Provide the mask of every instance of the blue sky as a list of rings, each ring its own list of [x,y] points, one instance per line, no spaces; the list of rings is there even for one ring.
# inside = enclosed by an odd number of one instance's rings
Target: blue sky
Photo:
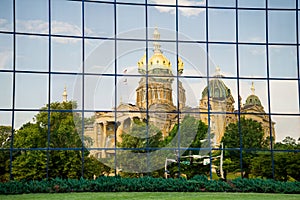
[[[240,76],[248,78],[267,78],[266,55],[266,20],[265,11],[259,10],[239,10],[239,30],[235,29],[236,19],[234,9],[209,9],[208,19],[209,42],[236,42],[236,31],[238,31],[239,42],[256,43],[252,45],[239,44],[239,52],[237,56],[236,44],[209,44],[210,74],[214,74],[216,66],[220,66],[223,75],[227,77],[233,77],[237,75],[236,65],[239,65]],[[270,81],[271,112],[282,114],[299,114],[299,102],[297,74],[296,19],[296,12],[292,10],[279,11],[273,10],[268,12],[268,22],[269,42],[274,44],[269,46],[270,77],[294,79],[282,81],[274,80]],[[51,48],[51,70],[55,72],[82,72],[82,39],[67,37],[52,37],[50,44],[47,36],[16,35],[16,70],[25,71],[47,72],[49,67],[49,44]],[[16,98],[15,107],[19,109],[38,109],[48,103],[48,90],[49,76],[45,74],[33,74],[17,73],[16,78]],[[48,0],[16,0],[16,32],[48,34]],[[82,36],[82,10],[81,3],[61,0],[52,0],[51,7],[51,26],[52,34]],[[85,72],[114,74],[114,42],[109,40],[91,39],[85,39]],[[113,37],[114,31],[114,4],[85,3],[85,35],[93,37]],[[85,109],[101,109],[112,110],[115,104],[114,99],[114,77],[92,76],[85,76]],[[117,5],[117,38],[146,39],[146,14],[144,6]],[[148,36],[152,38],[153,27],[158,27],[163,40],[176,40],[176,11],[174,7],[158,6],[163,3],[175,6],[175,0],[152,0],[148,2],[158,5],[148,7]],[[181,7],[179,11],[178,19],[179,39],[187,41],[206,41],[206,14],[204,9]],[[185,63],[184,76],[206,75],[206,47],[204,43],[179,43],[179,49],[178,53]],[[142,41],[119,41],[117,47],[117,72],[121,74],[127,68],[127,74],[138,75],[137,68],[137,62],[145,54],[146,42]],[[68,86],[69,98],[79,101],[79,108],[82,108],[81,101],[81,76],[73,75],[60,75],[56,74],[51,76],[51,101],[60,101],[64,86]],[[300,129],[300,116],[272,116],[272,120],[276,122],[276,130],[279,141],[289,134],[297,139],[300,135],[295,131]],[[0,69],[11,70],[13,63],[13,37],[9,34],[0,34]],[[206,79],[193,79],[181,79],[187,91],[187,104],[191,106],[197,106],[201,97],[201,93],[206,85]],[[12,85],[13,77],[11,72],[0,72],[0,88],[2,92],[0,103],[0,108],[12,108]],[[127,78],[126,85],[123,77],[119,77],[117,84],[118,102],[122,96],[123,101],[135,102],[135,89],[139,81],[138,77]],[[0,31],[12,31],[12,0],[0,0]],[[268,104],[267,80],[255,80],[256,93],[260,98],[267,113],[269,111]],[[176,62],[176,42],[161,42],[162,50],[172,63],[175,76]],[[295,0],[269,0],[269,8],[295,8]],[[16,112],[15,122],[17,127],[30,120],[36,112]],[[240,80],[240,94],[244,102],[249,94],[252,80]],[[240,0],[238,6],[264,8],[265,0]],[[209,6],[235,6],[235,0],[210,0]],[[11,112],[0,111],[0,124],[11,124]],[[234,97],[237,102],[237,80],[223,80],[232,91]],[[194,5],[203,6],[206,2],[199,0],[178,0],[179,5]],[[144,0],[122,0],[118,2],[144,3]],[[148,42],[149,48],[152,48],[152,43]],[[149,57],[153,54],[149,49]]]

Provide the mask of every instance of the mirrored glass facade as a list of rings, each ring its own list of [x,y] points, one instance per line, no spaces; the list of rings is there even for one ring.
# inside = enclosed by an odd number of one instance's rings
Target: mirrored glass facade
[[[74,178],[82,177],[93,178],[103,175],[117,175],[132,177],[147,175],[166,178],[180,176],[191,177],[197,174],[206,174],[210,179],[242,177],[250,178],[259,177],[281,180],[298,180],[300,149],[300,79],[299,56],[299,2],[295,0],[284,1],[274,0],[228,0],[224,1],[210,0],[138,0],[134,1],[126,0],[0,0],[0,86],[2,93],[0,100],[0,135],[1,169],[0,180],[19,179],[40,179],[59,176]],[[35,168],[40,174],[24,176],[26,169]],[[286,162],[286,173],[282,175],[282,159]],[[72,172],[65,172],[67,167]]]

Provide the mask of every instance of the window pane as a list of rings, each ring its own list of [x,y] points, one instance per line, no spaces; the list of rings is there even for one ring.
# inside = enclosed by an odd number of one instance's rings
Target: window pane
[[[207,84],[207,79],[205,78],[184,78],[182,77],[178,80],[180,81],[179,86],[180,88],[182,84],[182,86],[184,90],[182,91],[179,90],[179,94],[181,95],[185,95],[186,100],[185,103],[185,107],[180,109],[181,112],[185,112],[190,115],[196,117],[197,115],[199,119],[199,114],[196,114],[196,112],[198,113],[201,111],[200,110],[196,108],[199,107],[199,102],[202,97],[202,94],[201,94]],[[192,114],[189,113],[191,112]]]
[[[57,37],[52,37],[52,49],[51,47],[52,52],[51,53],[52,57],[51,65],[52,63],[51,69],[52,71],[69,72],[81,72],[82,70],[82,43],[80,39],[71,38]]]
[[[3,69],[12,69],[13,61],[13,39],[12,35],[4,34],[0,34],[0,43],[2,44],[0,47],[0,70]]]
[[[270,45],[269,48],[269,59],[270,77],[283,78],[296,78],[297,76],[297,48],[293,46]]]
[[[268,29],[269,37],[269,42],[280,43],[296,43],[296,17],[295,12],[287,11],[269,11],[268,14],[269,25]]]
[[[0,86],[0,90],[2,94],[0,100],[0,108],[2,108],[11,109],[12,107],[13,89],[12,91],[13,79],[12,73],[0,73],[0,78],[1,82]]]
[[[199,8],[181,8],[179,14],[178,18],[179,30],[179,40],[200,40],[204,41],[206,36],[205,32],[206,30],[206,25],[205,21],[206,16],[205,9]]]
[[[18,108],[38,109],[44,106],[48,103],[47,98],[48,100],[48,75],[40,74],[23,74],[19,73],[17,74],[16,75],[16,100],[15,107]]]
[[[32,0],[16,0],[16,30],[19,32],[41,33],[46,33],[46,35],[49,31],[48,14],[48,1],[46,0],[38,0],[40,1]]]
[[[265,5],[266,1],[264,0],[250,0],[252,1],[246,0],[239,0],[238,2],[238,6],[240,7],[244,7],[259,8],[264,8],[266,4]]]
[[[289,116],[277,115],[273,115],[272,118],[275,122],[275,131],[276,135],[275,140],[276,143],[282,143],[287,137],[295,139],[296,141],[297,142],[300,137],[298,130],[300,130],[300,116]],[[283,147],[285,146],[280,145],[275,145],[274,149],[287,149]]]
[[[77,1],[57,0],[53,0],[55,1],[51,1],[51,33],[54,34],[74,35],[78,36],[82,35],[82,26],[81,21],[82,15],[81,10],[82,10],[81,6],[82,2]]]
[[[30,122],[31,123],[33,123],[33,119],[36,114],[37,114],[37,112],[25,111],[15,111],[14,114],[14,127],[16,130],[21,128],[24,125]]]
[[[116,90],[117,88],[117,98],[118,96],[117,103],[118,101],[117,105],[126,104],[137,105],[137,98],[136,91],[139,86],[139,82],[146,79],[144,78],[146,77],[129,77],[125,75],[126,76],[120,77],[117,80]]]
[[[142,6],[128,6],[118,5],[117,8],[117,18],[118,16],[117,22],[117,26],[118,36],[116,37],[125,38],[136,38],[145,39],[146,35],[145,34],[145,8]],[[129,13],[134,13],[134,15],[128,14]]]
[[[209,0],[208,2],[209,6],[222,6],[226,7],[228,6],[233,7],[235,6],[235,2],[237,1],[233,0],[221,0],[223,1],[217,0]]]
[[[129,41],[120,41],[116,44],[118,44],[117,51],[117,73],[126,75],[131,74],[136,74],[134,75],[140,74],[138,71],[138,62],[144,62],[146,63],[145,53],[146,46],[146,42],[142,41],[143,42]],[[149,56],[153,54],[151,49],[150,51],[149,49]],[[149,42],[149,46],[153,46]],[[150,60],[150,57],[148,57],[148,60]]]
[[[85,109],[90,110],[111,110],[115,107],[114,103],[115,91],[114,83],[115,81],[114,77],[108,76],[97,76],[89,75],[91,76],[86,75],[85,78]]]
[[[209,56],[211,61],[210,66],[210,75],[214,75],[216,71],[217,66],[218,67],[222,70],[222,75],[229,77],[236,76],[236,45],[217,44],[217,45],[212,44],[210,45],[209,46]]]
[[[80,75],[68,75],[58,74],[54,74],[52,75],[51,76],[51,102],[62,102],[66,100],[67,101],[73,101],[77,104],[77,108],[75,105],[73,109],[81,109],[82,107],[82,76]],[[67,96],[64,95],[66,94]]]
[[[274,157],[275,179],[279,181],[286,181],[293,180],[297,180],[299,176],[299,172],[300,168],[299,165],[293,163],[297,163],[299,159],[300,155],[299,152],[292,152],[288,152],[283,150],[283,151],[274,152]],[[283,147],[284,149],[284,146],[293,146],[289,148],[294,148],[294,151],[295,151],[296,145],[285,145],[284,143]]]
[[[265,23],[266,19],[265,15],[265,11],[252,11],[240,10],[239,13],[239,41],[242,42],[251,42],[260,43],[265,42],[265,31],[266,27]]]
[[[97,110],[112,110],[118,105],[115,105],[115,78],[111,76],[99,76],[96,78],[92,78],[95,79],[90,81],[96,81],[97,84],[94,86],[95,88],[93,95],[91,98],[94,98],[94,109]]]
[[[255,113],[264,114],[268,114],[269,110],[268,101],[268,88],[267,81],[263,80],[240,80],[239,84],[240,90],[241,104],[241,108],[240,112],[243,113]]]
[[[10,111],[0,111],[0,125],[3,126],[10,126],[11,128],[12,124],[12,112]]]
[[[262,78],[267,76],[266,57],[266,47],[262,45],[239,45],[239,68],[240,76],[245,77],[260,77]]]
[[[148,0],[150,4],[151,3],[155,4],[170,5],[175,5],[176,4],[176,0],[161,1],[159,0]]]
[[[206,57],[207,55],[206,51],[206,47],[204,44],[184,43],[179,43],[178,46],[178,55],[182,61],[183,65],[182,77],[183,76],[205,76],[207,73]]]
[[[36,36],[26,36],[18,35],[16,38],[16,57],[17,55],[16,64],[16,69],[19,70],[41,71],[48,71],[49,67],[49,63],[48,58],[49,56],[48,37]]]
[[[295,9],[296,5],[296,1],[294,0],[283,0],[285,1],[279,0],[268,0],[268,7],[271,8],[288,8]]]
[[[50,130],[50,147],[55,148],[78,148],[82,147],[82,141],[81,143],[82,134],[81,136],[82,130],[82,122],[81,113],[79,112],[69,112],[68,110],[64,109],[63,110],[52,112],[50,112],[50,125],[53,125]],[[58,119],[62,119],[62,123],[58,123]]]
[[[0,30],[3,31],[12,31],[13,23],[12,24],[13,18],[13,1],[11,0],[4,0],[0,2]]]
[[[115,72],[115,42],[111,40],[102,40],[90,39],[86,39],[85,42],[85,72],[90,73],[100,73],[111,74]]]
[[[235,41],[235,10],[227,10],[213,9],[209,9],[209,20],[208,24],[209,32],[209,41]]]
[[[86,3],[84,8],[85,10],[85,35],[87,36],[108,37],[113,37],[114,33],[114,8],[112,4],[96,3]]]
[[[148,26],[152,29],[148,29],[148,35],[151,39],[151,37],[153,33],[153,28],[158,27],[161,37],[159,37],[163,40],[174,40],[176,35],[175,28],[175,8],[173,7],[168,7],[157,6],[153,7],[148,7]]]
[[[297,81],[293,81],[274,80],[270,81],[270,89],[271,109],[272,113],[292,113],[299,114],[299,103],[298,86],[299,86]]]

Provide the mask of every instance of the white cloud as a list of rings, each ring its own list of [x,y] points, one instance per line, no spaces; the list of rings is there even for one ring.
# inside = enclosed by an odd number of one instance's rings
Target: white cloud
[[[0,69],[2,69],[6,68],[6,67],[9,63],[10,58],[11,60],[12,52],[7,50],[8,51],[4,51],[0,52]]]
[[[257,43],[262,43],[266,42],[264,38],[258,37],[253,37],[249,39],[251,40],[249,41]]]
[[[18,20],[17,23],[17,31],[22,32],[38,33],[47,34],[49,31],[49,23],[45,21],[41,20]],[[52,34],[71,35],[79,36],[82,35],[81,27],[79,27],[76,25],[65,22],[59,21],[52,21],[51,32]],[[62,44],[73,43],[77,43],[79,40],[68,39],[63,37],[61,38],[56,37],[52,40],[58,43],[64,43]],[[0,27],[4,27],[8,26],[7,20],[3,19],[0,19]],[[90,34],[93,33],[93,30],[86,28],[84,30],[86,34]]]
[[[11,24],[8,24],[10,23],[6,20],[8,19],[4,19],[0,18],[0,30],[5,31],[11,31],[12,27],[11,29]]]
[[[22,32],[26,32],[43,33],[48,33],[48,23],[44,21],[40,20],[17,20],[17,31]]]
[[[203,12],[203,9],[187,8],[180,7],[178,8],[181,14],[188,17],[192,16],[196,16]],[[188,6],[204,6],[205,4],[205,0],[201,0],[197,1],[193,0],[179,0],[179,5]],[[155,8],[159,10],[161,12],[175,14],[175,11],[173,7],[168,7],[156,6]],[[159,4],[174,5],[176,4],[175,0],[152,0],[153,3]]]

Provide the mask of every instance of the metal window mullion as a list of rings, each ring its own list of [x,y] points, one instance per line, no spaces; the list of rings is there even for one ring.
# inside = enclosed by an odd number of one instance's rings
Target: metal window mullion
[[[51,66],[52,62],[51,61],[52,57],[51,52],[52,45],[51,44],[52,39],[51,34],[52,30],[51,29],[51,0],[48,0],[48,32],[49,30],[48,37],[48,43],[49,41],[48,48],[48,78],[49,76],[48,85],[48,102],[47,111],[48,115],[47,134],[47,151],[46,158],[47,156],[46,169],[46,177],[48,180],[49,176],[49,172],[50,154],[50,143],[51,137],[50,139],[51,121],[51,114],[50,110],[51,110],[50,106],[51,102]]]
[[[117,129],[117,107],[117,77],[118,79],[117,72],[117,4],[117,0],[114,0],[114,84],[115,88],[114,97],[114,118],[115,123],[114,124],[114,134],[115,140],[114,149],[115,155],[114,164],[115,172],[115,176],[117,176]]]
[[[298,81],[298,112],[300,112],[300,68],[299,61],[300,63],[299,58],[299,20],[298,18],[299,14],[299,10],[298,8],[299,4],[297,0],[296,3],[296,34],[297,50],[297,56],[296,54],[297,58],[297,65]],[[299,115],[298,117],[300,117]]]
[[[236,0],[236,21],[235,27],[236,27],[236,64],[237,76],[237,80],[238,104],[238,130],[240,142],[239,140],[240,147],[239,145],[240,151],[240,164],[241,176],[243,179],[243,138],[241,126],[241,115],[240,98],[240,91],[239,66],[239,30],[238,19],[239,14],[238,5],[238,0]]]
[[[84,116],[85,104],[85,30],[85,15],[84,8],[85,3],[84,0],[82,0],[82,9],[81,13],[82,17],[82,55],[82,76],[81,74],[82,80],[82,98],[81,102],[82,101],[81,122],[81,133],[82,131],[81,138],[81,142],[82,140],[81,147],[81,159],[82,163],[81,168],[81,176],[84,177],[84,160],[85,162],[84,155],[84,129],[85,125],[84,120],[85,114]]]
[[[275,177],[275,171],[274,158],[273,143],[272,128],[271,113],[271,109],[270,90],[270,72],[269,53],[269,36],[268,25],[269,27],[268,19],[269,21],[268,14],[268,0],[266,0],[266,11],[265,9],[266,17],[266,43],[267,47],[266,48],[266,52],[267,76],[267,84],[268,106],[269,110],[268,114],[269,122],[270,142],[271,155],[272,173],[273,180]]]
[[[148,30],[148,0],[145,0],[145,16],[146,36],[146,120],[147,118],[146,123],[146,142],[147,160],[147,173],[149,173],[149,165],[150,161],[149,156],[149,112],[148,91],[148,58],[149,60],[148,51],[149,44],[148,39],[149,39]]]
[[[206,69],[207,73],[206,76],[208,100],[207,110],[208,120],[208,138],[209,146],[210,152],[209,150],[210,168],[210,178],[212,181],[212,155],[211,138],[211,132],[210,125],[211,121],[210,118],[210,95],[209,80],[210,82],[209,75],[210,75],[209,70],[210,66],[209,65],[209,45],[208,47],[209,41],[209,18],[208,11],[209,13],[208,5],[208,1],[206,1],[206,8],[205,6],[206,12]]]
[[[178,54],[179,50],[178,45],[178,38],[179,40],[178,33],[179,29],[178,14],[179,11],[178,6],[178,0],[176,0],[176,9],[175,14],[176,22],[176,61],[175,59],[176,65],[176,82],[177,102],[176,100],[177,106],[177,115],[178,133],[178,147],[177,145],[178,150],[176,151],[178,151],[177,156],[178,154],[178,170],[179,176],[180,178],[181,170],[180,164],[181,146],[181,133],[180,128],[181,130],[180,121],[180,117],[179,105],[180,107],[179,98],[180,97],[179,90],[179,84],[178,67]]]
[[[11,126],[12,124],[11,134],[10,153],[10,161],[9,168],[10,180],[13,180],[12,169],[12,165],[14,146],[14,130],[15,122],[14,124],[15,114],[15,98],[16,92],[15,94],[16,84],[16,71],[15,73],[16,65],[16,4],[16,0],[13,0],[13,89],[12,108],[12,117]]]

